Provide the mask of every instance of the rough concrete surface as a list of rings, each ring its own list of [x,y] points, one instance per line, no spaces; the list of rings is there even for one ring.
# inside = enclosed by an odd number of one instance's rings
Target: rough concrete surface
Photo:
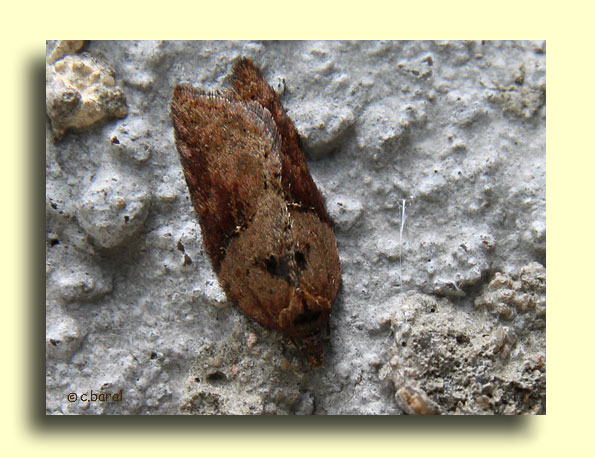
[[[545,413],[545,42],[126,42],[60,43],[47,41],[48,120],[46,126],[46,410],[48,414],[397,414],[405,413],[486,414]],[[312,370],[289,341],[243,316],[226,300],[206,257],[173,140],[168,104],[176,83],[187,83],[209,90],[223,89],[232,63],[241,55],[252,59],[275,89],[301,134],[311,173],[325,198],[334,223],[344,280],[332,313],[324,365]]]

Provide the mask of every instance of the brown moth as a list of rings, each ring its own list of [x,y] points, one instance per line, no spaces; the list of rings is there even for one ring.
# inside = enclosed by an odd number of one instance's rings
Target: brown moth
[[[198,215],[206,251],[227,298],[238,306],[241,311],[263,325],[278,330],[291,339],[306,355],[312,367],[323,362],[322,339],[341,280],[339,259],[334,235],[324,201],[309,172],[296,128],[283,109],[279,96],[268,84],[256,66],[249,59],[241,59],[234,65],[231,77],[233,89],[217,94],[206,93],[193,87],[180,85],[175,88],[171,104],[171,111],[177,148],[192,202]]]

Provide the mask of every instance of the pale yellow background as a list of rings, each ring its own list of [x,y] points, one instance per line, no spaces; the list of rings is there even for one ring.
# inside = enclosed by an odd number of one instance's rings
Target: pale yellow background
[[[0,178],[2,202],[2,309],[1,330],[3,362],[0,378],[2,402],[2,451],[8,456],[116,457],[120,456],[283,457],[383,457],[392,456],[475,457],[584,456],[595,449],[593,424],[594,305],[590,287],[595,281],[593,277],[595,150],[594,88],[595,16],[584,1],[421,1],[417,2],[339,1],[258,2],[238,1],[185,2],[163,1],[157,2],[120,0],[95,2],[7,2],[3,4],[1,92],[2,132]],[[46,418],[44,388],[44,196],[45,130],[44,71],[45,39],[64,38],[108,39],[112,38],[223,39],[257,38],[480,39],[547,39],[547,165],[548,281],[547,416],[536,418],[219,418]]]

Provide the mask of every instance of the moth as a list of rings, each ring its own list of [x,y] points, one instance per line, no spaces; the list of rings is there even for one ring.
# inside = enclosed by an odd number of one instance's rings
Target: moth
[[[341,281],[340,265],[336,242],[324,201],[310,174],[295,126],[285,112],[278,95],[268,84],[258,68],[249,59],[243,58],[235,63],[230,76],[232,88],[219,93],[208,93],[187,85],[177,85],[170,104],[176,145],[191,199],[200,223],[204,245],[220,284],[229,299],[245,314],[265,326],[279,331],[290,339],[305,355],[313,368],[323,363],[322,340]]]

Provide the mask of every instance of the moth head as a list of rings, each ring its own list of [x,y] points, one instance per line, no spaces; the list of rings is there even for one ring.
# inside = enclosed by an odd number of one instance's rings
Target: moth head
[[[323,360],[323,349],[322,345],[323,337],[323,331],[328,322],[331,306],[328,300],[322,297],[314,295],[302,289],[298,288],[293,292],[289,306],[280,313],[279,322],[282,332],[291,337],[296,346],[306,355],[310,364],[314,367],[320,366]]]

